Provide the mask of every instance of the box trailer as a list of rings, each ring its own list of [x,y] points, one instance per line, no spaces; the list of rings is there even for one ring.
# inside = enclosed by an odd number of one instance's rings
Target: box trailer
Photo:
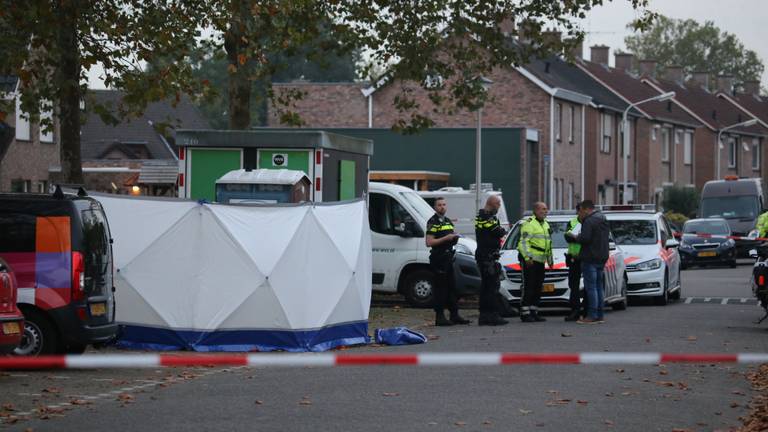
[[[255,129],[238,131],[220,130],[178,130],[176,136],[176,143],[179,148],[179,164],[178,197],[214,201],[216,197],[216,180],[232,170],[283,169],[304,171],[312,184],[310,200],[317,202],[352,199],[365,196],[368,189],[368,175],[373,147],[372,140],[351,137],[322,131],[276,130]]]

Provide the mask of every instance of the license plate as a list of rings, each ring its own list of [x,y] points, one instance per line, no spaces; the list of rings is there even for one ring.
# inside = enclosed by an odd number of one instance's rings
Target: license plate
[[[545,293],[553,293],[555,290],[555,285],[553,284],[544,284],[543,287],[542,292]]]
[[[106,304],[104,303],[93,303],[95,304],[90,304],[90,312],[91,316],[102,316],[106,314]]]
[[[21,333],[21,329],[19,323],[15,322],[11,322],[9,323],[3,323],[2,327],[3,331],[4,334],[9,335],[19,334]]]
[[[700,257],[712,257],[717,256],[717,253],[713,251],[708,251],[704,252],[699,252],[698,255]]]

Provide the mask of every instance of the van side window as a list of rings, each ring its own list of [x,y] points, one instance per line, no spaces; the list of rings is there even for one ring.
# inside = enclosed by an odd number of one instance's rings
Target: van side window
[[[369,203],[369,222],[371,230],[380,234],[393,235],[397,234],[394,228],[396,225],[413,220],[412,216],[394,199],[387,195],[376,193],[371,193]]]
[[[35,236],[36,216],[17,213],[0,213],[0,252],[35,252],[36,245],[35,240]]]
[[[97,275],[102,275],[108,271],[109,257],[109,239],[107,233],[106,222],[103,214],[100,209],[96,208],[82,211],[84,242],[86,247],[85,254],[85,263],[87,268],[91,270]]]

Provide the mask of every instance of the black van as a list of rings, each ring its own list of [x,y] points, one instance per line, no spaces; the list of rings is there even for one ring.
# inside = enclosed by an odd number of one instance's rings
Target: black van
[[[111,238],[108,223],[101,204],[88,196],[82,188],[77,194],[64,194],[58,187],[54,194],[0,194],[0,255],[14,270],[18,284],[18,304],[25,317],[24,333],[21,344],[15,353],[21,355],[30,355],[64,353],[82,353],[89,344],[108,342],[116,336],[118,327],[115,321],[115,311]]]
[[[756,225],[757,219],[765,208],[765,198],[763,194],[762,180],[758,178],[740,178],[733,176],[728,176],[723,180],[717,180],[707,181],[703,188],[698,213],[698,218],[722,218],[727,221],[733,236],[748,237]],[[737,254],[741,257],[748,257],[748,251],[761,242],[743,239],[736,240]]]

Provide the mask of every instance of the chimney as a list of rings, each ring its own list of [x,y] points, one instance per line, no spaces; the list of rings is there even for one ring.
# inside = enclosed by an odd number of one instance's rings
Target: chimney
[[[657,63],[656,60],[646,59],[648,60],[640,60],[640,72],[642,76],[649,77],[655,77],[656,73],[656,67]]]
[[[516,31],[515,26],[514,20],[510,17],[505,17],[498,25],[499,30],[505,37],[509,37],[514,35]]]
[[[523,42],[530,42],[530,34],[536,34],[536,30],[537,30],[535,22],[529,19],[524,19],[520,24],[517,29],[518,39]]]
[[[760,92],[760,86],[761,82],[759,81],[754,80],[750,81],[746,81],[743,85],[744,93],[751,95],[759,96]]]
[[[630,53],[616,53],[614,57],[615,57],[615,68],[619,70],[626,71],[632,71],[634,68],[634,55]]]
[[[610,48],[608,46],[600,45],[596,45],[591,47],[591,62],[598,63],[607,66],[609,59],[609,52]]]
[[[723,93],[732,94],[733,90],[733,82],[734,80],[733,76],[727,75],[719,75],[717,78],[717,90]]]
[[[672,65],[674,66],[669,66],[665,69],[664,76],[665,79],[679,84],[683,84],[683,66]]]
[[[575,59],[583,59],[583,40],[581,40],[571,49],[570,53],[573,57]]]
[[[705,89],[709,90],[709,79],[710,75],[709,72],[703,71],[697,71],[693,73],[693,82],[698,84]]]

